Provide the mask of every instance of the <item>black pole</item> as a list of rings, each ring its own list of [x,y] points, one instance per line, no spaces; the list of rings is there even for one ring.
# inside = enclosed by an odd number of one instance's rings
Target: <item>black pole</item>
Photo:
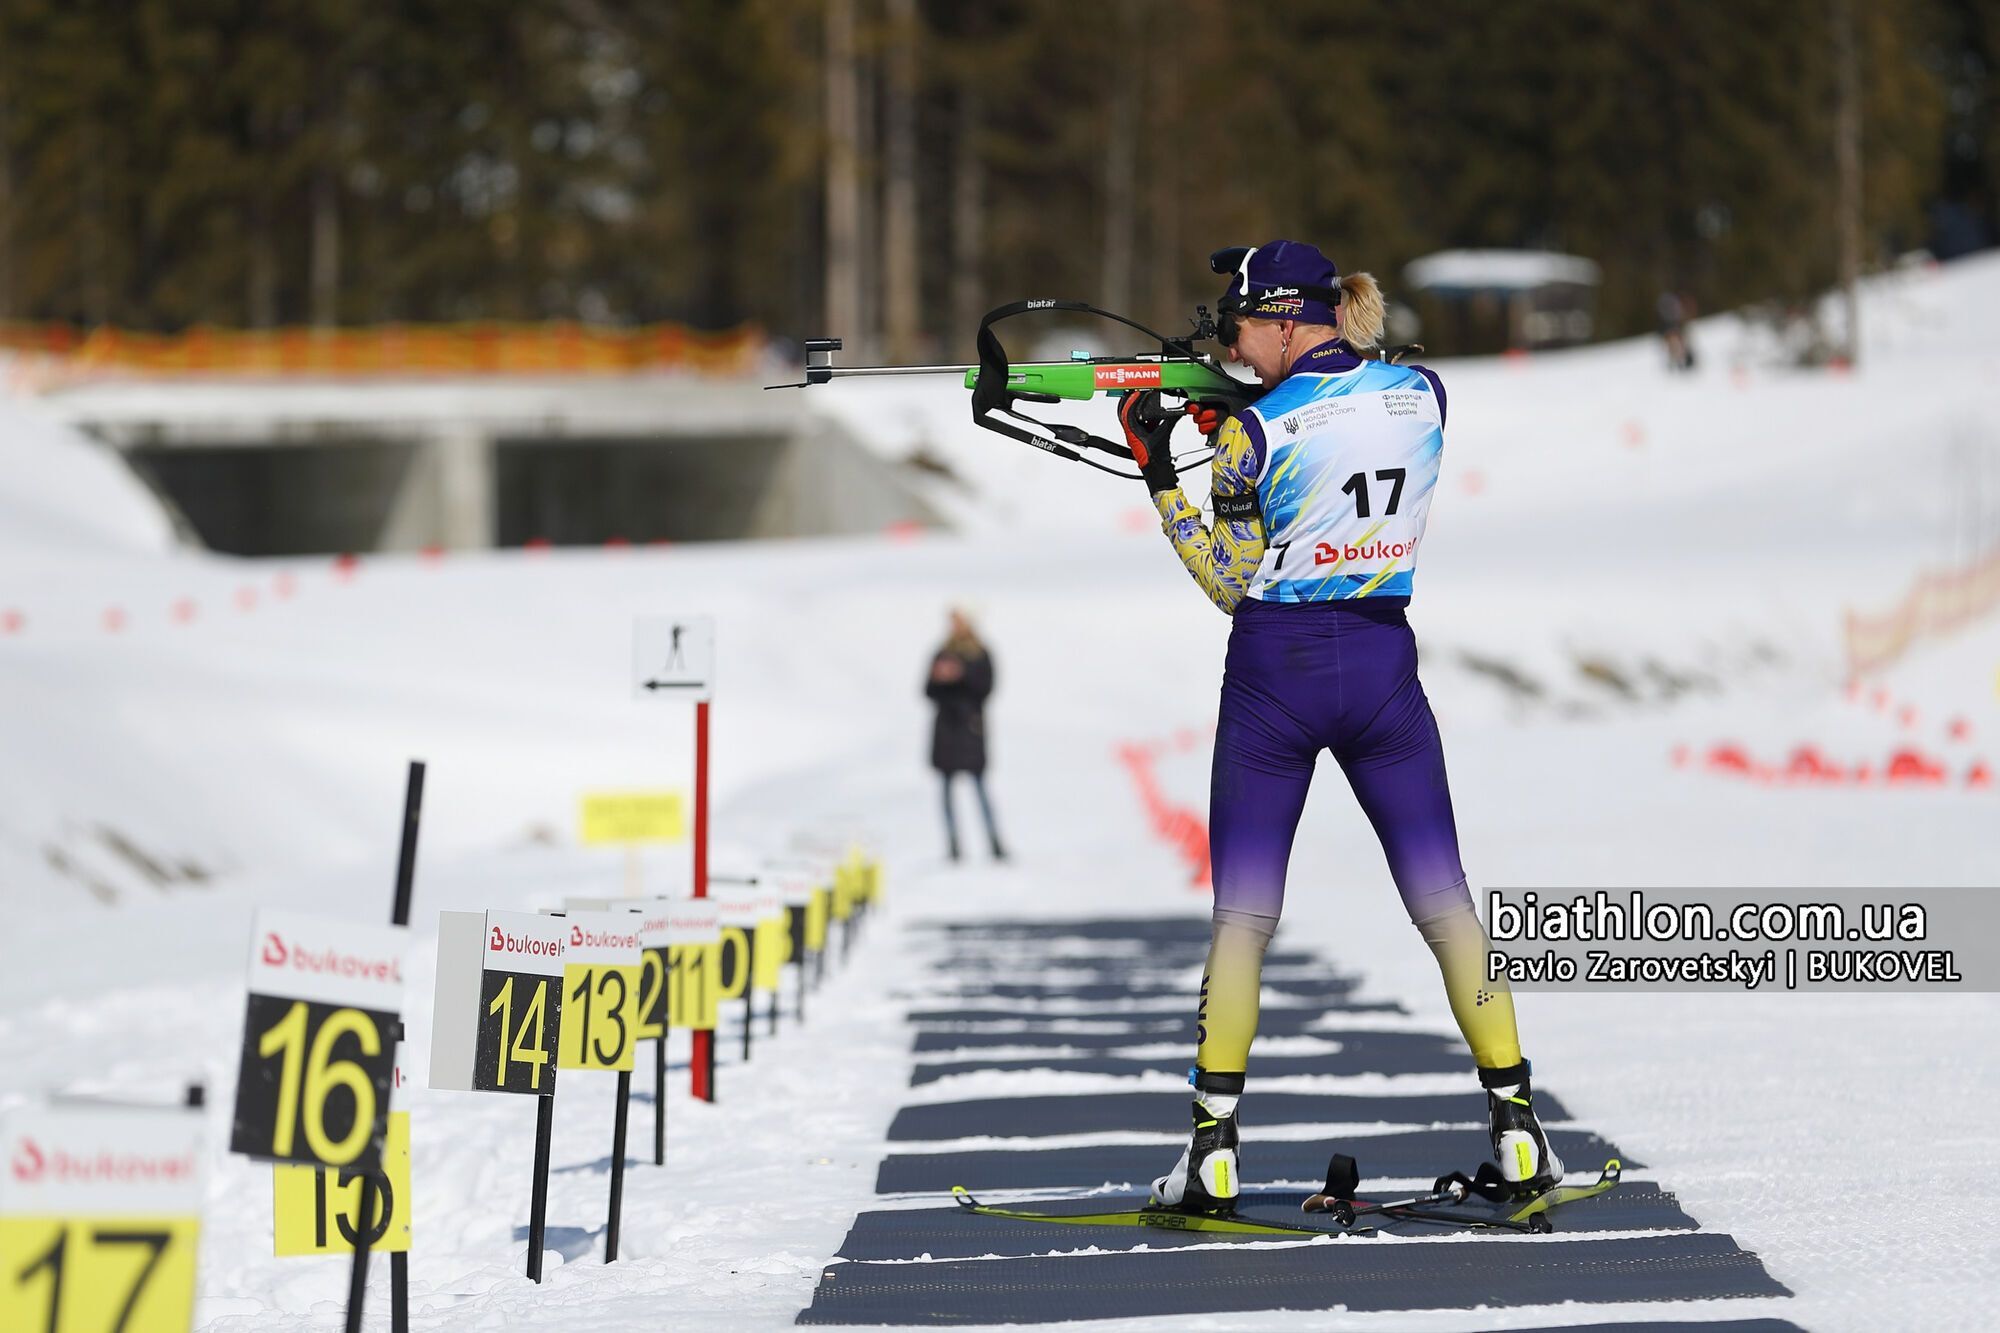
[[[408,765],[405,803],[391,924],[406,927],[409,921],[426,764],[414,759]],[[348,1304],[345,1325],[346,1333],[360,1333],[364,1309],[373,1215],[376,1201],[376,1180],[374,1171],[362,1173],[358,1222],[353,1245]],[[399,1331],[407,1328],[407,1261],[401,1254],[392,1259],[392,1328]],[[396,1283],[397,1260],[402,1260],[404,1282]],[[391,1042],[392,1061],[396,1042]],[[399,1024],[395,1039],[401,1037]]]
[[[774,987],[769,1006],[767,1035],[774,1037],[778,1034],[781,1003],[781,995],[779,987]]]
[[[745,975],[744,997],[746,1006],[745,1010],[742,1049],[743,1060],[746,1064],[751,1058],[754,1021],[755,971],[755,929],[744,932],[744,947],[743,952]]]
[[[538,1284],[542,1281],[553,1108],[553,1097],[549,1095],[536,1096],[537,1117],[526,1273],[529,1279]]]
[[[408,770],[405,806],[392,919],[394,925],[407,925],[409,921],[426,765],[423,760],[411,760]]]
[[[365,1297],[365,1289],[368,1269],[369,1239],[376,1202],[376,1184],[374,1171],[362,1172],[357,1224],[354,1241],[346,1319],[346,1333],[360,1333]]]
[[[654,1043],[654,1083],[655,1111],[654,1144],[656,1165],[664,1165],[664,1158],[666,1139],[666,1114],[665,1110],[667,1061],[666,1056],[666,1028],[663,1020],[659,1038]]]
[[[628,1102],[631,1086],[631,1071],[625,1070],[618,1073],[612,1152],[605,1263],[615,1262],[618,1256],[628,1121]]]
[[[391,1312],[391,1333],[408,1333],[408,1253],[400,1250],[390,1254],[392,1303]]]
[[[807,959],[802,955],[798,961],[797,972],[797,1019],[802,1025],[805,1021],[808,984]]]

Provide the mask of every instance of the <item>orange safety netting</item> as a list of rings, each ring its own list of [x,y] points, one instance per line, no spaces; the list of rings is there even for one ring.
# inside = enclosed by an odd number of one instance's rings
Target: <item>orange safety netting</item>
[[[751,374],[766,344],[761,331],[749,326],[714,334],[667,323],[626,329],[563,322],[543,324],[390,325],[364,328],[247,330],[199,326],[178,334],[155,334],[100,327],[84,332],[61,326],[0,325],[0,349],[15,352],[59,379],[121,376],[233,375],[423,376],[436,375],[630,373],[669,370],[718,375]]]
[[[1922,573],[1898,606],[1880,615],[1848,611],[1844,620],[1849,680],[1891,664],[1918,641],[1947,634],[2000,607],[2000,550],[1957,570]]]

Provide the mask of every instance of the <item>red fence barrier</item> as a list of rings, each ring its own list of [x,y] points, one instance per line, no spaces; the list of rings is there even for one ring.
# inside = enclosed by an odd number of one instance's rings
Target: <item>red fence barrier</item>
[[[199,326],[178,334],[155,334],[103,327],[82,331],[60,326],[0,325],[0,348],[23,358],[15,376],[27,388],[48,387],[80,379],[196,375],[379,377],[553,374],[614,374],[669,370],[709,375],[745,375],[756,371],[767,343],[761,331],[749,325],[725,332],[705,332],[671,324],[616,328],[559,322],[540,324],[389,325],[365,328],[245,330]]]
[[[1946,635],[2000,607],[2000,549],[1958,570],[1923,573],[1896,607],[1881,614],[1866,614],[1849,609],[1845,617],[1845,645],[1849,680],[1888,666],[1921,640]]]

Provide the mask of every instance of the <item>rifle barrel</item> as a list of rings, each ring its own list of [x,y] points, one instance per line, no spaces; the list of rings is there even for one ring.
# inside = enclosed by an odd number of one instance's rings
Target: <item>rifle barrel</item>
[[[929,365],[925,366],[839,366],[823,368],[830,377],[866,376],[937,375],[951,375],[960,376],[977,369],[977,365]]]

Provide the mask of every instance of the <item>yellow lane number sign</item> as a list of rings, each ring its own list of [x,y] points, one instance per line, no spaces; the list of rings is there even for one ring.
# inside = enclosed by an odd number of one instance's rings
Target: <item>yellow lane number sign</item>
[[[274,1168],[274,1255],[281,1257],[351,1252],[361,1231],[362,1172],[346,1169],[280,1165]],[[411,1247],[410,1129],[408,1111],[391,1111],[383,1159],[384,1173],[377,1177],[367,1235],[370,1249],[380,1252],[407,1252]]]
[[[568,932],[564,955],[562,1016],[559,1037],[559,1067],[566,1070],[632,1070],[640,1025],[641,978],[640,914],[627,911],[572,912],[561,918]]]
[[[178,1108],[66,1101],[18,1106],[0,1117],[0,1329],[25,1333],[185,1333],[192,1323],[204,1144],[201,1113]]]

